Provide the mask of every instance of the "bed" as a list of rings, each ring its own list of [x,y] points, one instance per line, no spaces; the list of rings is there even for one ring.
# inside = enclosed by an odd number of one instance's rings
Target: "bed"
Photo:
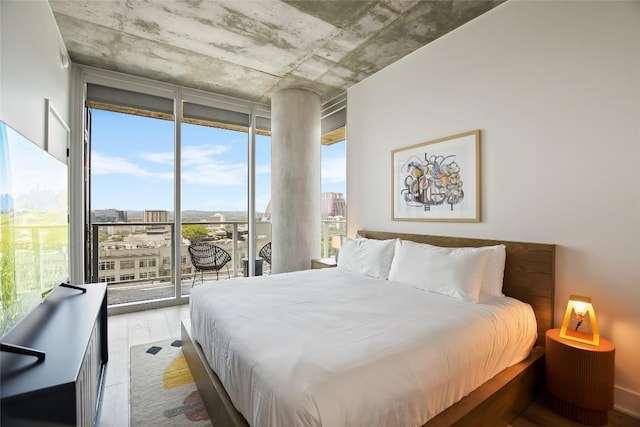
[[[257,422],[257,424],[278,425],[305,424],[308,416],[308,425],[365,425],[369,423],[366,418],[350,418],[351,412],[365,414],[396,400],[379,396],[371,391],[380,388],[380,384],[394,384],[403,382],[392,380],[395,375],[408,375],[397,369],[393,357],[402,360],[404,365],[412,366],[415,355],[422,351],[412,338],[397,337],[390,345],[395,356],[388,356],[376,342],[363,344],[374,350],[370,358],[366,352],[360,353],[369,365],[341,372],[342,385],[325,386],[323,381],[315,382],[319,370],[332,372],[338,365],[332,365],[337,359],[347,359],[347,365],[354,366],[353,355],[331,352],[323,353],[323,346],[313,347],[315,343],[328,338],[329,346],[336,348],[342,345],[340,339],[353,340],[352,332],[322,322],[335,322],[335,317],[327,316],[316,308],[302,304],[302,310],[313,314],[310,326],[318,336],[301,344],[294,337],[291,349],[264,350],[259,345],[263,337],[253,330],[251,323],[241,323],[248,314],[241,311],[233,312],[229,318],[219,320],[207,329],[200,317],[194,315],[195,326],[187,321],[183,323],[182,331],[184,344],[183,351],[214,425],[248,426],[246,419],[235,407],[233,401],[252,423],[264,419],[255,415],[262,403],[273,398],[265,392],[262,384],[257,385],[247,380],[248,376],[272,377],[280,394],[288,392],[301,407],[307,406],[307,410],[293,413],[293,418],[278,418],[283,412],[266,413],[273,423]],[[481,384],[474,384],[472,391],[463,389],[452,383],[449,388],[465,395],[452,398],[457,402],[435,415],[430,413],[424,426],[453,425],[505,425],[533,401],[541,389],[544,336],[552,324],[553,307],[555,247],[552,245],[389,233],[362,230],[357,233],[364,238],[381,240],[398,239],[447,247],[479,247],[503,244],[506,249],[503,292],[507,295],[529,304],[535,316],[534,331],[529,346],[535,341],[535,345],[529,355],[517,355],[511,350],[503,352],[517,358],[488,363],[489,379]],[[420,299],[418,294],[391,282],[384,286],[371,282],[363,285],[372,295],[364,296],[363,307],[369,307],[379,316],[367,314],[365,308],[355,310],[365,312],[366,322],[355,323],[360,329],[355,332],[375,337],[377,327],[380,335],[385,335],[385,323],[377,323],[381,310],[376,299],[389,297],[377,294],[387,288],[397,288],[394,292],[399,295],[400,301],[389,305],[389,317],[408,324],[400,315],[416,316],[420,313],[404,313],[398,308],[410,306],[403,299]],[[348,278],[344,273],[318,270],[278,276],[277,283],[289,276],[310,283],[300,287],[299,294],[322,295],[324,304],[350,298],[348,294],[341,294],[348,286]],[[280,382],[280,375],[275,375],[262,364],[271,357],[292,369],[281,377],[302,379],[301,391],[316,388],[314,400],[304,399],[305,395]],[[219,294],[220,305],[208,307],[200,311],[232,311],[233,301],[242,295],[242,287],[251,286],[251,280],[237,283],[234,289],[228,287]],[[319,358],[310,364],[316,369],[312,374],[301,375],[296,368],[304,363],[294,357],[289,360],[289,353],[296,356],[300,346],[312,347],[310,352]],[[265,306],[290,303],[275,300],[283,288],[281,284],[252,296],[263,300]],[[279,328],[273,335],[277,338],[278,334],[295,337],[295,331],[290,331],[266,312],[258,314],[268,328]],[[395,413],[391,411],[392,417],[382,423],[386,424],[412,424],[397,414],[424,410],[409,401],[407,408]],[[243,347],[246,354],[237,357],[225,353],[217,356],[211,353],[211,346],[225,349]],[[211,328],[224,330],[213,344],[205,342],[203,349],[200,343]],[[460,324],[457,329],[468,331],[462,341],[473,346],[474,329]],[[333,412],[322,409],[331,403],[330,397],[337,398],[345,408]],[[252,368],[261,375],[248,374],[239,369],[239,359],[246,359]],[[342,282],[332,290],[328,288],[319,293],[318,286],[330,276],[331,282]],[[439,376],[435,374],[427,375],[419,370],[410,371],[410,378]],[[485,310],[489,304],[471,304],[464,302],[466,308]],[[436,302],[430,312],[452,299],[440,296],[441,300]],[[240,407],[237,402],[253,398],[253,403]],[[309,302],[308,296],[301,295],[297,304]],[[425,400],[426,411],[433,411],[434,406]],[[311,274],[319,278],[319,284],[312,284]],[[336,303],[334,310],[344,310],[346,306]],[[436,318],[446,318],[447,307]],[[387,387],[389,393],[401,393],[393,387]],[[300,313],[294,313],[287,307],[287,315],[300,316]],[[231,361],[227,369],[220,363],[225,360]],[[225,328],[220,328],[224,322],[236,325]],[[356,379],[367,376],[366,382],[358,383]],[[341,337],[322,337],[330,332]],[[406,353],[397,354],[397,348],[405,348]],[[353,323],[347,323],[349,329],[358,329]],[[444,356],[445,364],[455,356]],[[442,348],[450,345],[444,342],[436,344]],[[496,305],[500,305],[511,298],[504,298]],[[476,374],[464,375],[466,383],[473,382],[465,378]],[[501,329],[497,333],[499,337],[506,333]],[[361,400],[354,399],[359,395],[366,395]],[[473,365],[466,359],[462,365]],[[492,319],[494,314],[490,313],[484,316]],[[297,323],[303,324],[305,320],[301,317]],[[242,383],[249,389],[242,391]],[[482,324],[474,320],[471,325]],[[197,294],[192,301],[199,301]],[[242,338],[249,340],[242,345]],[[417,393],[420,401],[423,394]],[[256,400],[255,395],[264,397]],[[273,293],[274,301],[269,301]],[[215,366],[213,370],[208,360]],[[315,420],[313,413],[319,414]],[[254,311],[261,309],[257,305]],[[474,354],[475,350],[466,353]]]

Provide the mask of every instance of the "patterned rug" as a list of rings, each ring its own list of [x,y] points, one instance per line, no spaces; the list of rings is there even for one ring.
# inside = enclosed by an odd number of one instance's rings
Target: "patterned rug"
[[[212,426],[181,349],[182,341],[178,339],[172,339],[154,343],[134,346],[130,350],[130,394],[131,416],[130,424],[132,427],[159,426],[193,427]]]

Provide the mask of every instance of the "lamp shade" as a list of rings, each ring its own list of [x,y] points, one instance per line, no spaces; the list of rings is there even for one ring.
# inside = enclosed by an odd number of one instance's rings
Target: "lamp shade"
[[[337,236],[332,236],[331,243],[331,247],[335,249],[339,249],[341,246],[341,236],[335,235]]]
[[[561,328],[559,336],[568,339],[596,346],[598,346],[600,340],[598,328],[594,309],[590,298],[576,295],[570,295]],[[591,326],[591,334],[581,332],[577,331],[587,316]],[[567,329],[572,316],[575,312],[577,323],[575,330]]]

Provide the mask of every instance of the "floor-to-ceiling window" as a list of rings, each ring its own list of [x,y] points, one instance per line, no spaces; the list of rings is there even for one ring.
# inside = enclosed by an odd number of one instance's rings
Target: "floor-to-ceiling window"
[[[252,112],[258,108],[249,103],[221,101],[213,95],[202,94],[190,95],[182,91],[146,91],[146,87],[134,84],[131,91],[128,83],[115,82],[115,88],[103,84],[87,84],[87,113],[84,120],[90,120],[86,176],[88,180],[86,201],[90,211],[87,266],[91,280],[108,282],[108,302],[110,306],[162,300],[176,300],[188,295],[193,283],[199,283],[188,249],[192,243],[203,242],[217,245],[229,253],[232,259],[219,274],[205,273],[204,280],[226,279],[248,274],[248,259],[270,239],[270,219],[266,213],[270,195],[270,138],[268,108],[261,107],[256,138],[250,138]],[[255,189],[260,206],[252,218],[249,211],[249,177],[257,175]],[[250,164],[250,148],[255,144],[255,162]],[[249,235],[250,222],[259,226]]]
[[[91,154],[90,169],[91,192],[90,197],[93,234],[94,262],[93,280],[109,283],[108,301],[109,305],[136,302],[175,296],[172,254],[172,242],[174,235],[170,222],[173,216],[174,184],[174,121],[94,108],[92,112]]]
[[[346,190],[346,121],[347,103],[346,94],[343,94],[327,102],[322,106],[321,135],[321,233],[320,240],[321,244],[320,253],[323,258],[335,256],[341,241],[339,237],[346,234],[347,197]]]
[[[270,274],[270,262],[260,258],[260,250],[271,242],[271,151],[270,112],[268,106],[125,76],[102,72],[85,71],[86,101],[85,127],[88,131],[85,176],[87,180],[87,249],[86,264],[90,280],[108,282],[108,300],[110,305],[133,304],[159,300],[184,300],[194,283],[200,283],[187,249],[193,242],[207,242],[222,247],[233,259],[217,274],[204,274],[204,280],[232,278],[249,274]],[[331,193],[332,211],[322,216],[327,225],[326,238],[344,233],[345,204],[345,143],[344,136],[323,147],[323,193]],[[325,241],[322,245],[330,256],[334,252]],[[344,110],[344,100],[337,111]],[[255,258],[255,266],[248,261]]]
[[[249,258],[256,257],[261,248],[271,240],[270,214],[265,215],[270,198],[271,187],[270,154],[270,122],[267,110],[257,109],[261,114],[255,114],[255,139],[250,134],[252,109],[228,104],[193,96],[184,100],[181,130],[181,198],[183,253],[196,256],[193,245],[204,246],[217,252],[224,251],[232,258],[218,270],[198,271],[194,266],[190,266],[190,271],[183,272],[183,278],[191,276],[194,285],[207,278],[218,279],[250,275]],[[258,275],[269,272],[270,265],[258,260],[253,274]],[[190,287],[183,280],[182,295],[188,294]],[[256,201],[251,208],[252,194]]]
[[[347,207],[346,194],[346,141],[344,139],[340,141],[322,145],[321,152],[321,219],[322,223],[321,232],[321,256],[325,258],[335,256],[340,244],[339,236],[346,235],[346,211]]]
[[[197,243],[206,243],[217,247],[227,252],[232,259],[218,271],[209,270],[195,277],[196,271],[192,265],[187,264],[182,274],[185,279],[194,278],[200,280],[235,277],[242,272],[241,258],[246,257],[248,232],[247,219],[247,188],[248,182],[247,144],[248,140],[246,132],[194,124],[182,123],[181,166],[182,253],[187,258],[189,245]],[[185,280],[182,287],[183,295],[188,294],[193,281]]]

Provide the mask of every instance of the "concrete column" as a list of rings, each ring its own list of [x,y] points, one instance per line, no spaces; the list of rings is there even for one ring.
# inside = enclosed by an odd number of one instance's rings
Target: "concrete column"
[[[320,192],[321,182],[320,171],[321,153],[320,149],[321,121],[320,96],[313,92],[305,89],[292,88],[278,90],[271,96],[272,159],[271,163],[272,179],[271,201],[272,213],[272,273],[279,273],[310,269],[310,259],[320,257]]]

